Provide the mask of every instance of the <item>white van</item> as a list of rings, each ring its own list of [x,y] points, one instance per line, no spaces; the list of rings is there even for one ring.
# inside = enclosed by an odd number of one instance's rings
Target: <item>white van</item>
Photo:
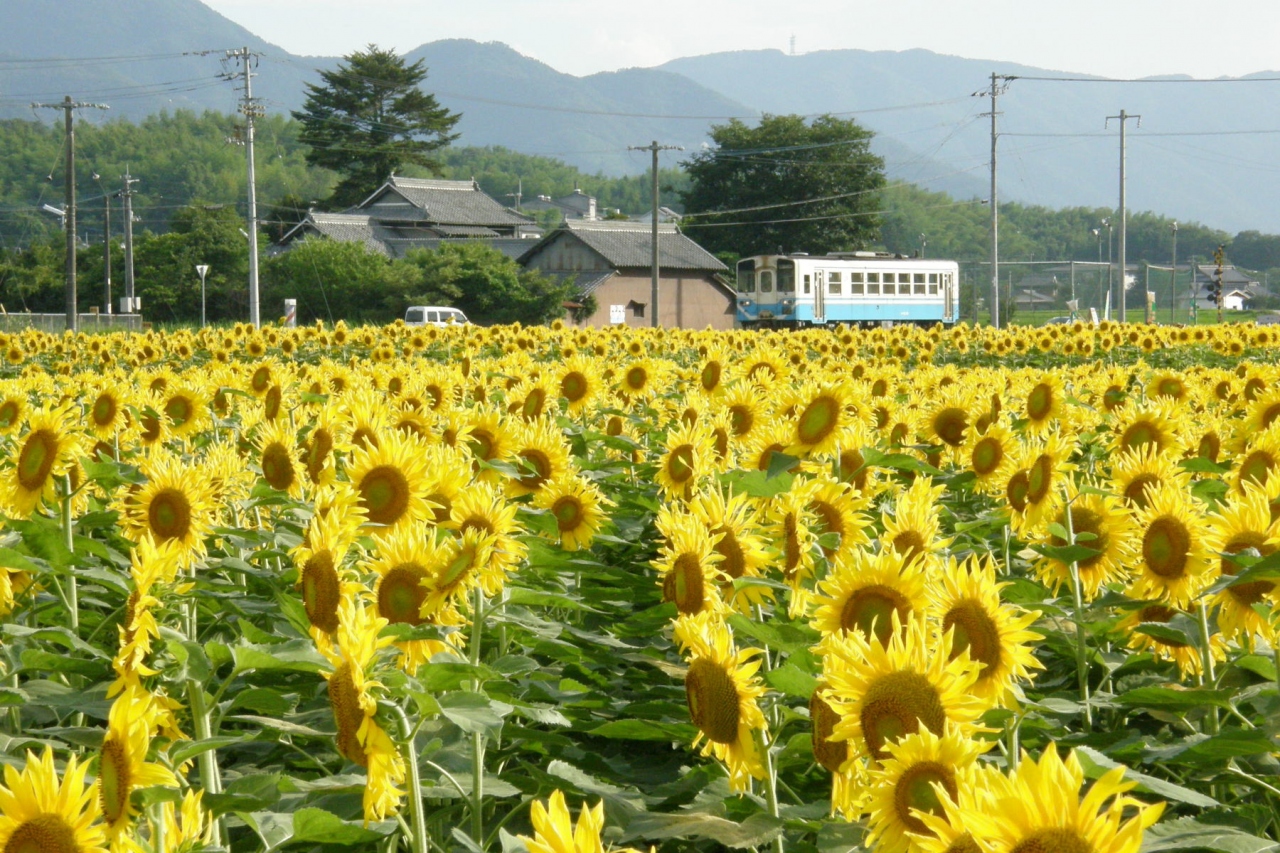
[[[467,324],[469,321],[463,312],[457,308],[438,306],[412,306],[407,309],[404,320],[407,326],[422,326],[426,325],[441,326],[446,326],[450,324]]]

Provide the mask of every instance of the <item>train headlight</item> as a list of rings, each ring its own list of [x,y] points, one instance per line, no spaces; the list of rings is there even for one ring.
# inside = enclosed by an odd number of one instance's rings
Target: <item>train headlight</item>
[[[739,307],[744,308],[749,308],[754,303],[749,299],[743,299],[738,302]]]
[[[786,299],[781,302],[781,306],[786,310],[789,311],[793,309],[795,305],[795,299]]]

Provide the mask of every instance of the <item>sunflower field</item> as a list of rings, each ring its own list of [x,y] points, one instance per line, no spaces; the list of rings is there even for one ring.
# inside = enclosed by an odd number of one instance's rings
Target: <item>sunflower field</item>
[[[982,328],[717,332],[539,327],[229,329],[101,336],[9,335],[0,342],[0,853],[337,850],[488,853],[754,849],[796,853],[1269,853],[1280,838],[1280,332],[1250,325],[1185,329],[1104,324],[1001,331]]]

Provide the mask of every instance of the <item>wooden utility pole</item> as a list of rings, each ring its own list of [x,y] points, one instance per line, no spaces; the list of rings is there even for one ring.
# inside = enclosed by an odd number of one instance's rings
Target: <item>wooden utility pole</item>
[[[32,103],[32,108],[60,109],[64,111],[65,129],[65,226],[66,248],[65,271],[66,280],[65,289],[66,329],[73,332],[78,331],[77,283],[76,275],[77,245],[76,192],[75,169],[74,110],[83,108],[108,109],[106,105],[78,102],[66,95],[62,103]]]
[[[652,207],[651,240],[651,326],[655,328],[659,326],[659,198],[658,153],[664,150],[685,150],[679,146],[661,146],[655,139],[650,145],[641,147],[629,146],[629,150],[652,151]]]

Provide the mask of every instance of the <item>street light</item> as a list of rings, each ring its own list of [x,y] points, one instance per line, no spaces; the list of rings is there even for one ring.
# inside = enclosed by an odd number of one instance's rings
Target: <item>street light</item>
[[[206,277],[210,267],[206,264],[198,264],[195,268],[200,278],[201,286],[201,324],[202,330],[206,325],[206,291],[205,287]]]

